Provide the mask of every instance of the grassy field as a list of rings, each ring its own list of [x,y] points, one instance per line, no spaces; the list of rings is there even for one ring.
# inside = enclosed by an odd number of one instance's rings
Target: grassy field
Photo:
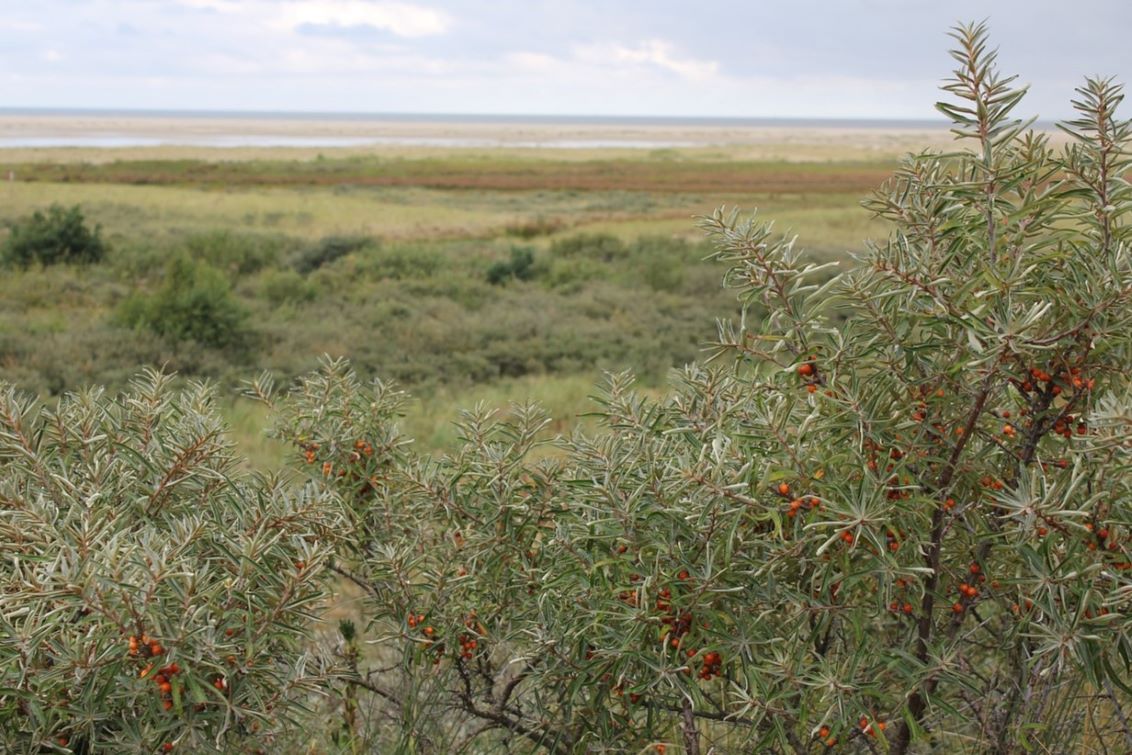
[[[759,208],[819,258],[839,258],[884,230],[856,203],[896,165],[889,155],[869,161],[851,150],[845,160],[729,160],[722,150],[500,150],[307,153],[270,149],[236,160],[230,152],[195,150],[188,158],[143,150],[114,152],[115,159],[85,151],[0,153],[0,168],[16,177],[0,185],[0,223],[10,224],[54,203],[80,206],[89,222],[100,225],[111,250],[104,262],[90,267],[8,268],[0,282],[0,377],[44,396],[98,382],[117,389],[143,364],[163,364],[186,377],[214,380],[225,397],[234,397],[241,382],[267,369],[284,382],[315,366],[322,354],[350,357],[362,373],[394,379],[417,396],[405,425],[424,449],[445,449],[454,442],[450,423],[461,408],[535,398],[550,409],[558,432],[571,430],[602,370],[633,369],[646,385],[661,385],[669,368],[699,357],[717,319],[736,315],[736,301],[719,283],[722,268],[709,261],[693,219],[722,205]],[[233,304],[232,337],[212,342],[195,331],[172,333],[152,312],[189,283],[173,278],[170,260],[185,259],[193,286],[221,275],[231,289],[221,293]],[[281,449],[262,438],[263,410],[232,398],[228,413],[249,461],[266,467],[277,465]]]

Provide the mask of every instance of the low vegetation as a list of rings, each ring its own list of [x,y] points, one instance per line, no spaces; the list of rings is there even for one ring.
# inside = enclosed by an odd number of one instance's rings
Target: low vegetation
[[[0,249],[0,259],[7,264],[24,268],[34,265],[48,266],[58,264],[88,264],[100,262],[107,253],[98,226],[92,229],[86,224],[80,207],[65,208],[54,203],[45,213],[37,211],[27,217],[11,223],[8,235]]]
[[[957,150],[911,155],[866,204],[891,230],[842,269],[756,217],[721,208],[701,220],[706,246],[662,234],[613,234],[597,226],[515,244],[516,233],[473,239],[326,241],[215,235],[180,242],[170,263],[148,245],[90,268],[48,267],[19,279],[107,316],[90,327],[195,358],[194,371],[226,371],[233,346],[177,325],[245,298],[254,361],[273,365],[272,347],[294,337],[256,319],[313,334],[354,352],[352,362],[331,358],[279,389],[269,373],[246,385],[287,459],[283,472],[243,471],[205,387],[146,372],[119,395],[90,388],[41,405],[8,385],[0,393],[0,623],[0,745],[10,751],[363,752],[911,753],[1114,752],[1132,749],[1132,183],[1132,122],[1116,118],[1123,91],[1110,80],[1090,79],[1079,89],[1066,149],[1056,149],[1013,114],[1025,94],[998,75],[982,25],[955,29],[957,66],[940,107],[963,142]],[[528,402],[501,412],[480,405],[461,414],[447,454],[420,452],[405,431],[406,394],[392,382],[359,375],[392,374],[441,393],[463,378],[517,381],[602,366],[624,360],[661,370],[680,357],[683,318],[706,316],[720,294],[691,255],[720,266],[734,316],[720,317],[705,361],[684,365],[664,390],[640,389],[630,372],[610,373],[595,391],[592,423],[549,438],[550,417]],[[160,295],[124,305],[129,270]]]

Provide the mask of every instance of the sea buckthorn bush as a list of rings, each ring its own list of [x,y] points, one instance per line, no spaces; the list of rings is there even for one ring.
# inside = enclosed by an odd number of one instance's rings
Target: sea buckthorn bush
[[[344,622],[338,742],[354,751],[489,752],[1112,752],[1132,749],[1132,514],[1132,243],[1127,122],[1115,116],[1122,90],[1109,80],[1089,80],[1081,87],[1063,149],[1013,116],[1025,92],[998,74],[981,25],[955,30],[957,67],[940,107],[960,137],[954,152],[912,155],[867,204],[894,229],[841,273],[812,263],[768,222],[722,210],[702,222],[744,306],[766,315],[722,324],[709,365],[686,367],[662,399],[638,394],[629,375],[611,376],[596,397],[603,430],[547,444],[539,410],[517,405],[507,417],[476,409],[461,419],[462,448],[443,459],[414,455],[396,429],[402,395],[384,383],[365,384],[342,362],[329,363],[282,398],[258,389],[280,412],[276,433],[295,444],[297,465],[333,487],[350,508],[352,548],[341,550],[333,568],[365,598],[364,622]]]
[[[334,671],[332,660],[312,643],[312,624],[327,594],[323,567],[344,526],[339,500],[321,485],[291,485],[242,471],[205,386],[172,389],[169,376],[154,372],[137,378],[130,391],[114,399],[99,390],[69,395],[47,408],[0,385],[0,752],[22,753],[257,752],[303,741],[302,728],[295,726]]]

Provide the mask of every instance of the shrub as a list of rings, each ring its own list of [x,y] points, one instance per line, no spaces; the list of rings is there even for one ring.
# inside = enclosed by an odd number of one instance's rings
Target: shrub
[[[162,287],[152,296],[135,296],[123,302],[118,311],[118,319],[127,326],[147,329],[174,342],[193,341],[211,348],[239,347],[245,345],[248,334],[245,328],[248,313],[233,297],[226,277],[222,272],[203,262],[195,262],[184,255],[178,255],[169,262]]]
[[[222,230],[190,236],[185,243],[185,248],[192,259],[203,261],[231,275],[244,275],[256,272],[275,263],[278,258],[284,242],[281,238],[252,234],[243,234]]]
[[[354,700],[343,711],[355,747],[489,751],[516,743],[546,752],[659,752],[679,744],[685,752],[887,752],[1127,751],[1132,688],[1132,403],[1132,191],[1125,177],[1130,124],[1113,116],[1121,91],[1109,81],[1089,80],[1080,91],[1070,146],[1060,154],[1011,115],[1024,94],[997,75],[982,26],[957,29],[959,70],[945,88],[957,101],[939,106],[974,149],[912,156],[867,206],[894,224],[890,240],[872,245],[853,269],[832,278],[766,223],[721,210],[703,222],[741,300],[768,316],[721,325],[712,367],[686,367],[668,396],[653,400],[634,391],[629,376],[612,376],[598,397],[604,432],[560,441],[556,457],[542,453],[544,416],[522,405],[503,418],[477,409],[458,423],[463,445],[448,458],[412,458],[395,428],[400,396],[385,386],[363,387],[343,364],[330,364],[281,403],[277,433],[297,446],[299,466],[330,477],[359,524],[360,550],[344,556],[340,570],[366,594],[375,661],[352,655]],[[364,703],[374,727],[351,724]],[[831,305],[851,316],[834,328]],[[348,628],[346,646],[361,645]]]
[[[493,285],[500,285],[512,279],[529,280],[534,276],[534,253],[529,247],[512,247],[510,251],[510,259],[506,261],[498,261],[489,266],[486,275],[487,281]]]
[[[90,264],[101,262],[106,253],[106,248],[101,236],[100,226],[89,228],[78,205],[67,208],[53,203],[46,214],[37,210],[29,217],[13,222],[10,228],[10,234],[3,245],[0,255],[7,263],[26,268],[33,264],[49,265],[65,263]]]
[[[261,290],[263,295],[274,308],[287,304],[299,304],[311,301],[316,297],[317,292],[313,284],[295,271],[289,270],[274,270],[267,273],[264,277]]]
[[[0,750],[7,752],[157,752],[170,747],[186,752],[240,752],[303,740],[295,718],[328,683],[334,667],[309,649],[311,611],[329,596],[323,573],[337,532],[344,530],[343,509],[321,484],[294,486],[242,472],[206,389],[196,386],[173,391],[168,375],[147,372],[126,394],[112,400],[99,390],[66,396],[52,408],[40,407],[0,385],[0,626]]]
[[[607,262],[624,257],[628,254],[628,248],[625,243],[615,236],[608,234],[591,234],[581,233],[557,240],[551,244],[550,252],[553,257],[572,257],[577,256]]]
[[[293,265],[298,272],[305,275],[333,262],[338,259],[374,243],[369,237],[361,236],[328,236],[311,246],[303,250],[296,259]]]
[[[507,235],[529,240],[541,236],[547,236],[562,230],[565,224],[560,218],[549,218],[539,215],[539,216],[514,222],[505,226],[505,231]]]

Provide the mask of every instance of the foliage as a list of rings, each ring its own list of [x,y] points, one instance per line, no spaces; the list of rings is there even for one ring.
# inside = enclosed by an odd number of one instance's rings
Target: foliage
[[[486,273],[486,280],[493,285],[500,285],[512,279],[523,280],[529,280],[534,276],[534,253],[529,247],[512,247],[510,251],[510,259],[506,261],[498,261],[489,266]]]
[[[619,238],[610,234],[587,234],[583,233],[557,240],[551,246],[550,252],[552,256],[571,257],[580,256],[605,262],[609,262],[625,256],[628,252],[626,244]]]
[[[1090,80],[1081,88],[1069,146],[1060,154],[1011,115],[1024,94],[999,77],[980,26],[956,29],[958,70],[945,88],[957,101],[939,106],[974,149],[914,155],[867,205],[894,225],[889,241],[872,245],[853,269],[833,277],[765,223],[722,210],[704,221],[732,289],[766,316],[721,324],[711,367],[687,366],[663,400],[642,397],[625,374],[611,377],[597,398],[605,430],[560,441],[559,457],[540,455],[545,419],[534,407],[516,406],[508,419],[477,408],[460,420],[461,447],[441,459],[413,456],[396,427],[402,396],[381,382],[365,387],[343,363],[330,363],[278,403],[277,434],[298,448],[298,464],[329,480],[354,513],[359,549],[342,555],[341,572],[364,591],[375,656],[366,657],[351,626],[343,634],[352,671],[342,717],[350,746],[403,751],[481,751],[517,747],[552,752],[847,752],[1127,751],[1131,747],[1132,601],[1132,191],[1127,180],[1129,124],[1113,115],[1121,90],[1109,81]],[[373,726],[359,724],[358,708],[368,696]]]
[[[294,269],[303,274],[307,274],[333,262],[346,255],[361,249],[372,244],[373,240],[364,236],[328,236],[303,250],[294,262]]]
[[[316,287],[294,270],[273,270],[263,277],[262,286],[262,294],[273,307],[277,307],[287,304],[303,304],[314,300],[317,295]]]
[[[250,274],[270,266],[279,258],[281,249],[285,244],[285,239],[254,234],[237,233],[226,230],[218,230],[210,232],[191,235],[185,242],[185,248],[191,258],[203,261],[233,276]]]
[[[209,389],[197,384],[175,392],[167,375],[146,372],[122,397],[110,398],[99,389],[66,396],[53,407],[40,407],[0,385],[0,626],[0,750],[7,752],[152,752],[175,748],[179,751],[232,753],[300,742],[304,732],[295,725],[312,696],[328,685],[329,659],[310,651],[311,623],[328,593],[323,569],[344,525],[343,509],[321,484],[294,486],[242,472],[214,409]]]
[[[107,252],[98,225],[91,229],[86,223],[80,207],[75,205],[67,209],[58,204],[52,204],[46,214],[37,210],[29,217],[11,223],[9,235],[0,249],[0,258],[9,264],[25,268],[33,264],[46,266],[64,263],[91,264],[100,262]]]
[[[178,255],[168,263],[162,288],[151,296],[136,296],[123,302],[119,314],[120,320],[127,326],[146,329],[173,342],[192,341],[207,347],[219,349],[243,345],[247,337],[245,326],[247,311],[233,298],[225,274],[205,262],[195,262],[185,255]]]

